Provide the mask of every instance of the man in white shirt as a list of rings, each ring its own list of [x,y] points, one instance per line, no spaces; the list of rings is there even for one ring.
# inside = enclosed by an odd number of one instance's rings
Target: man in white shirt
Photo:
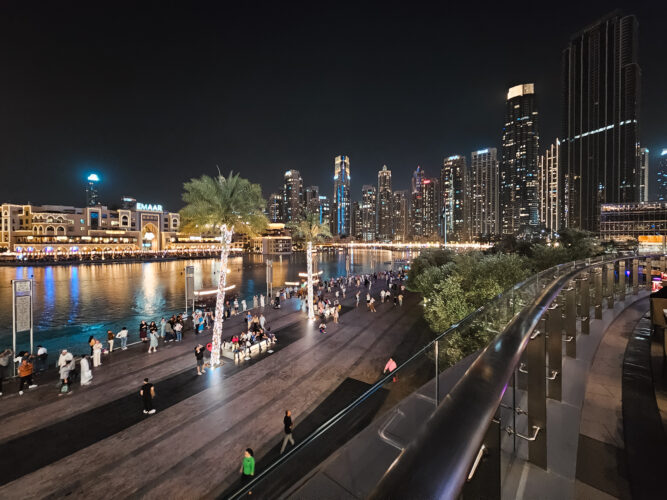
[[[126,327],[124,327],[116,334],[116,338],[120,339],[121,345],[121,349],[126,351],[127,347],[128,331]]]

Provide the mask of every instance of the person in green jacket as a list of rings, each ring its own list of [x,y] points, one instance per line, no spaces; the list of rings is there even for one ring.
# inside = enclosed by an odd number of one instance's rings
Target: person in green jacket
[[[254,452],[251,448],[247,448],[244,453],[244,457],[240,471],[242,474],[241,482],[243,486],[244,485],[251,481],[253,476],[254,476],[255,466]],[[250,490],[247,494],[253,494]]]

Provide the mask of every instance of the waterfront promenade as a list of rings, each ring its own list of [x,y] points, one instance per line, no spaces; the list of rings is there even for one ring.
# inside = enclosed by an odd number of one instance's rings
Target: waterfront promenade
[[[263,354],[239,365],[226,359],[226,365],[201,377],[197,377],[192,349],[202,339],[188,334],[182,345],[171,344],[150,355],[143,352],[146,346],[138,346],[103,357],[103,366],[95,370],[91,387],[74,386],[74,394],[58,397],[54,379],[21,396],[2,397],[0,443],[4,451],[0,460],[0,496],[12,496],[18,491],[26,498],[95,496],[105,498],[203,498],[219,495],[236,482],[243,449],[253,447],[259,468],[276,454],[282,437],[282,418],[286,409],[292,409],[296,441],[346,404],[378,378],[389,355],[400,361],[423,343],[429,334],[421,316],[418,296],[408,294],[402,308],[376,302],[378,313],[367,312],[364,301],[355,309],[353,293],[347,294],[339,325],[329,323],[328,334],[319,334],[315,324],[309,324],[300,310],[301,301],[294,299],[284,302],[281,310],[266,309],[267,322],[279,339],[272,354]],[[138,390],[144,376],[156,384],[155,415],[143,416]],[[392,405],[405,392],[396,387],[375,404],[375,412]],[[241,315],[225,321],[225,337],[241,329]],[[300,463],[304,475],[314,464]],[[378,298],[380,287],[374,287],[374,296]]]

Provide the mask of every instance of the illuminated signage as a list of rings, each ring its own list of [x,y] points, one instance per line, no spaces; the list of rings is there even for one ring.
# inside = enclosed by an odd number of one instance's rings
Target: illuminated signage
[[[489,151],[488,148],[486,149],[477,150],[476,153],[477,155],[488,154]]]
[[[163,212],[163,208],[161,204],[146,204],[139,202],[137,202],[136,206],[136,210],[139,211]]]
[[[93,173],[94,174],[90,174],[87,178],[88,181],[93,182],[98,182],[100,179],[98,175]]]

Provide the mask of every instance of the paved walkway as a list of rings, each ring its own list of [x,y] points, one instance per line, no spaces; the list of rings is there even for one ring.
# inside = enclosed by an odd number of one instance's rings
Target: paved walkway
[[[190,334],[181,345],[170,345],[149,356],[137,348],[107,356],[88,389],[75,386],[73,395],[59,397],[52,383],[20,396],[4,397],[0,409],[0,444],[4,452],[0,458],[0,497],[20,495],[31,498],[91,495],[107,498],[191,498],[210,497],[231,485],[236,480],[243,449],[249,446],[255,449],[258,465],[282,437],[282,416],[287,407],[293,410],[296,436],[315,408],[321,418],[327,418],[325,401],[349,378],[368,384],[376,380],[387,358],[421,320],[418,298],[409,294],[402,309],[389,304],[378,304],[378,314],[368,313],[365,307],[344,309],[340,325],[329,324],[329,334],[323,335],[305,320],[299,301],[291,300],[279,311],[270,310],[266,318],[279,339],[275,354],[266,354],[239,365],[231,362],[204,377],[196,377],[192,347],[199,340]],[[144,417],[137,392],[141,381],[146,375],[156,382],[158,414]],[[228,333],[242,317],[227,320],[225,327]]]

